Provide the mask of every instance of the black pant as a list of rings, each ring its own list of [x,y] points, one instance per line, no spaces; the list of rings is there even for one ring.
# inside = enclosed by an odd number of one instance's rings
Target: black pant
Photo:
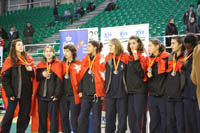
[[[100,133],[101,131],[101,118],[102,104],[102,100],[100,98],[94,99],[94,97],[92,96],[83,96],[81,105],[81,109],[79,121],[78,126],[78,133],[88,133],[89,123],[89,117],[91,109],[92,107],[93,113],[93,124],[92,133]]]
[[[185,126],[185,133],[200,133],[200,112],[198,107],[198,103],[197,100],[186,98],[184,100],[184,110]]]
[[[137,95],[129,95],[128,98],[128,118],[129,126],[131,133],[141,133],[142,127],[143,118],[145,111],[147,99],[147,96],[145,95],[135,94]]]
[[[115,133],[116,127],[115,125],[116,121],[116,114],[118,114],[118,124],[117,133],[125,133],[127,128],[127,115],[128,111],[127,106],[127,98],[110,98],[106,97],[106,102],[105,100],[106,106],[106,127],[105,132],[108,133]]]
[[[71,121],[73,132],[77,132],[78,126],[78,119],[80,111],[80,104],[75,104],[74,100],[74,96],[63,96],[60,101],[60,108],[61,118],[62,132],[65,133],[70,133],[71,131],[70,127],[69,114],[69,110],[71,113]]]
[[[167,115],[166,117],[167,113],[166,108],[167,98],[165,96],[159,97],[153,96],[149,96],[148,99],[149,106],[150,118],[150,133],[166,133],[167,131]]]
[[[39,119],[39,132],[42,133],[47,133],[48,130],[47,125],[48,114],[49,112],[50,124],[50,132],[53,133],[58,133],[58,101],[46,101],[38,99],[38,103]]]
[[[184,133],[184,111],[183,107],[184,109],[183,102],[181,101],[168,101],[167,104],[167,132],[170,133]]]
[[[30,116],[29,116],[31,105],[31,98],[32,100],[31,95],[29,98],[15,99],[14,101],[10,100],[8,100],[8,106],[2,122],[1,133],[9,133],[10,131],[11,126],[13,118],[14,113],[17,105],[19,101],[19,110],[17,124],[17,133],[25,133],[25,131],[27,128],[29,124]]]

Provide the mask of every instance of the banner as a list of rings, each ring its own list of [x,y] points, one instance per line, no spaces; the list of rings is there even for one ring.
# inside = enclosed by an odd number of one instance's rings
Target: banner
[[[137,36],[140,37],[144,44],[145,49],[149,48],[148,47],[149,37],[149,24],[140,24],[138,25],[133,25],[123,26],[113,27],[101,28],[101,42],[104,43],[104,47],[102,53],[103,55],[107,55],[109,51],[109,49],[108,44],[111,39],[115,38],[120,39],[121,42],[125,51],[127,51],[127,46],[129,37],[133,36]]]
[[[66,45],[70,44],[75,45],[75,46],[77,49],[77,57],[81,59],[85,56],[87,55],[87,47],[89,40],[94,40],[98,41],[98,28],[89,28],[87,29],[81,29],[65,30],[60,30],[60,61],[64,56],[63,47]]]
[[[0,46],[0,67],[4,66],[3,65],[3,48],[4,47]]]

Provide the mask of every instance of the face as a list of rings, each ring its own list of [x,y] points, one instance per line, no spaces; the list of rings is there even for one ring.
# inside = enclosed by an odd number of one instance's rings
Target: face
[[[182,44],[179,44],[176,39],[172,39],[171,42],[171,44],[172,52],[176,52],[181,49]]]
[[[24,51],[24,47],[22,42],[20,41],[19,40],[16,44],[15,49],[16,51],[21,53],[22,52]]]
[[[154,45],[151,41],[150,43],[149,41],[148,48],[150,55],[151,55],[157,51],[158,51],[159,47],[159,46]]]
[[[192,51],[194,47],[193,48],[192,44],[188,43],[184,43],[184,46],[188,52],[191,52]]]
[[[115,52],[115,45],[111,43],[109,43],[109,49],[110,53],[114,54]]]
[[[46,48],[44,52],[44,56],[48,59],[52,59],[53,55],[54,57],[54,52],[49,48]]]
[[[191,18],[190,21],[192,24],[194,22],[194,18]]]
[[[9,30],[14,32],[15,28],[14,27],[10,27],[12,28]]]
[[[32,25],[29,23],[27,23],[27,26],[30,27]]]
[[[133,40],[129,40],[129,44],[131,45],[129,45],[131,49],[131,51],[136,50],[137,50],[139,45],[136,40],[132,39]]]
[[[173,18],[172,20],[171,18],[170,23],[173,24],[174,22]]]
[[[95,52],[96,51],[96,47],[95,47],[90,43],[88,43],[88,48],[87,46],[88,54],[91,54]]]
[[[72,52],[68,49],[64,49],[64,54],[66,59],[67,58],[68,59],[72,57]]]
[[[193,7],[191,5],[190,10],[191,11],[193,11]]]

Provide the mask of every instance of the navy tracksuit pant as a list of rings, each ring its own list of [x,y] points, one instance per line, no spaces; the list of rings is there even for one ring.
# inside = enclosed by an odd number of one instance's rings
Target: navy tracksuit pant
[[[39,119],[39,133],[46,133],[48,132],[47,123],[48,118],[48,114],[49,112],[50,124],[50,132],[53,133],[58,133],[58,101],[47,101],[38,99],[38,103]]]
[[[106,97],[106,102],[105,100],[106,108],[106,128],[105,132],[108,133],[125,133],[127,128],[127,122],[128,104],[127,98],[112,98]],[[116,124],[116,113],[118,116],[118,123],[117,132],[115,132],[116,128],[115,122]]]
[[[159,97],[153,96],[149,96],[148,99],[149,108],[150,116],[150,133],[166,133],[167,129],[167,123],[166,125],[167,119],[167,108],[166,110],[167,98],[164,96]]]
[[[183,101],[179,101],[168,99],[167,106],[167,132],[170,133],[184,133],[184,110]]]
[[[75,96],[62,96],[62,98],[60,100],[60,108],[61,120],[62,132],[65,133],[70,133],[70,131],[71,133],[70,124],[69,111],[71,115],[71,123],[73,131],[73,132],[77,132],[78,126],[78,119],[80,112],[80,104],[75,104],[74,97]]]
[[[200,133],[200,112],[198,107],[198,103],[196,99],[185,98],[184,101],[184,109],[185,125],[185,133]]]
[[[146,95],[136,94],[130,94],[132,95],[128,95],[128,118],[129,126],[131,133],[141,133],[142,128],[143,124],[143,120],[146,106],[147,98],[147,96]]]
[[[92,133],[100,133],[101,131],[101,120],[102,104],[102,100],[99,98],[94,98],[94,96],[85,96],[83,95],[81,106],[81,110],[78,123],[78,133],[88,133],[89,123],[89,117],[91,109],[92,109],[93,113],[93,124]]]
[[[31,106],[31,102],[32,98],[30,97],[31,98],[22,99],[24,98],[20,99],[15,99],[14,101],[10,100],[8,100],[8,106],[6,112],[2,121],[1,129],[1,133],[9,133],[10,131],[11,126],[15,110],[18,103],[19,101],[19,110],[17,124],[17,133],[25,133],[26,130],[29,124],[30,118],[29,114],[30,112]]]

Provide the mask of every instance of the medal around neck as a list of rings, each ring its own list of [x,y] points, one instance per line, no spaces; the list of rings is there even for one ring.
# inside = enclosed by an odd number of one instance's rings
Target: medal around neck
[[[118,74],[118,70],[114,70],[113,72],[116,76]]]
[[[50,74],[47,78],[48,79],[52,78],[51,77]]]
[[[149,68],[148,66],[147,71],[151,73],[152,72],[152,68],[150,66]]]
[[[88,72],[88,74],[92,74],[92,70],[89,69]]]
[[[176,76],[176,72],[172,71],[171,74],[171,76],[174,76],[172,77]]]
[[[69,79],[69,75],[67,73],[64,77],[65,79]]]

